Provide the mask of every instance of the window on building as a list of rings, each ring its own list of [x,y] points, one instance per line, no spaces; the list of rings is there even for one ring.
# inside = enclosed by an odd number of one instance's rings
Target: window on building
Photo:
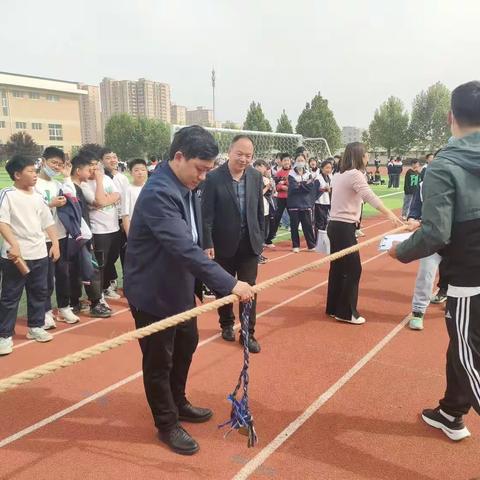
[[[0,93],[1,105],[1,109],[2,113],[4,116],[8,116],[8,108],[6,92],[3,90],[1,90]]]
[[[32,123],[32,129],[35,130],[42,130],[42,123]]]
[[[5,121],[0,121],[0,128],[6,128],[6,126]]]
[[[32,99],[36,99],[34,100],[40,99],[40,96],[38,92],[29,92],[29,98]]]
[[[27,127],[27,123],[25,122],[16,122],[16,129],[26,129]]]
[[[18,98],[23,98],[23,96],[24,96],[22,91],[19,91],[16,90],[12,91],[12,93],[13,97]]]
[[[60,97],[57,95],[47,95],[47,100],[52,102],[56,102],[60,101]]]
[[[49,132],[49,139],[51,140],[55,140],[59,141],[63,140],[63,132],[62,125],[60,124],[48,124]]]

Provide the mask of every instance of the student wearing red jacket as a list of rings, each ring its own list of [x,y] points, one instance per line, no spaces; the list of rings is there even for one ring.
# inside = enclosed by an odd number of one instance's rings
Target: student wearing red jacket
[[[275,222],[266,240],[266,245],[269,249],[274,247],[273,240],[275,237],[284,212],[287,207],[288,189],[288,178],[291,171],[291,156],[287,153],[282,153],[280,157],[281,161],[281,169],[277,171],[274,177],[277,193],[277,206]]]

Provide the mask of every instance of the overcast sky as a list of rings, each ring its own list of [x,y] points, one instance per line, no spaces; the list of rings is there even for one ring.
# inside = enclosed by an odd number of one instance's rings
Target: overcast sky
[[[0,71],[35,75],[98,84],[104,76],[120,79],[137,79],[142,77],[171,84],[173,102],[190,107],[200,105],[211,106],[210,72],[213,64],[217,73],[217,120],[243,121],[249,104],[253,100],[260,101],[273,129],[283,108],[295,124],[301,110],[317,91],[327,98],[339,124],[367,127],[376,108],[390,95],[400,96],[409,110],[415,94],[437,81],[443,81],[450,89],[463,82],[480,78],[480,0],[185,0],[1,0]]]

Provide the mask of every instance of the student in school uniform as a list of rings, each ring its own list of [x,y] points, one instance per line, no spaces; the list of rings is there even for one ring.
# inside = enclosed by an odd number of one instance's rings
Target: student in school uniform
[[[263,181],[263,193],[264,215],[264,242],[268,236],[269,227],[270,223],[270,204],[268,198],[269,195],[271,195],[272,191],[271,179],[267,177],[268,165],[266,161],[260,159],[255,161],[253,165],[255,169],[261,173]],[[260,253],[258,262],[261,264],[265,264],[268,259]]]
[[[0,298],[0,355],[10,354],[13,349],[13,338],[19,304],[24,288],[26,289],[28,306],[27,320],[28,328],[27,338],[43,343],[54,339],[44,328],[45,320],[45,305],[47,297],[47,278],[49,257],[56,261],[60,258],[60,252],[54,220],[48,207],[41,196],[34,189],[37,179],[36,167],[33,159],[20,155],[14,155],[6,165],[6,169],[14,184],[0,192],[0,234],[4,240],[1,250],[0,262],[2,274],[2,280]],[[23,276],[19,268],[24,262],[30,271]],[[46,245],[44,231],[46,231],[51,243],[49,252]]]
[[[291,221],[291,228],[292,250],[297,254],[300,250],[300,239],[298,229],[300,222],[307,245],[307,248],[312,252],[315,248],[315,238],[312,221],[312,192],[318,191],[319,181],[311,178],[310,174],[306,169],[305,156],[299,155],[296,159],[293,169],[288,178],[288,189],[287,206]]]
[[[114,259],[118,258],[118,241],[120,229],[119,224],[118,213],[116,205],[120,200],[120,193],[117,187],[111,178],[107,175],[105,175],[103,165],[99,163],[99,159],[94,159],[96,160],[92,165],[92,176],[88,181],[83,183],[81,187],[87,200],[90,204],[90,209],[89,213],[91,226],[91,230],[93,235],[93,244],[95,255],[99,264],[103,294],[102,303],[107,307],[109,307],[104,298],[115,279],[113,269]],[[94,152],[90,152],[97,156],[102,155]],[[115,293],[112,289],[110,293]]]
[[[330,212],[331,202],[331,187],[333,166],[331,162],[326,160],[321,163],[320,170],[320,175],[318,176],[319,186],[318,193],[319,195],[315,202],[315,209],[314,213],[315,223],[315,237],[318,231],[326,231],[328,221]]]
[[[136,202],[140,193],[146,182],[148,177],[148,171],[146,162],[142,159],[135,159],[130,161],[128,167],[132,177],[132,183],[128,185],[125,191],[124,199],[122,203],[122,223],[127,239],[131,220]]]
[[[93,171],[97,162],[96,156],[92,152],[85,151],[72,158],[72,172],[71,176],[74,187],[73,193],[76,197],[80,205],[82,212],[82,217],[85,222],[87,227],[91,229],[89,204],[93,204],[95,200],[93,192],[86,184],[88,180],[93,179]],[[100,271],[96,269],[92,278],[89,284],[83,284],[90,304],[87,309],[91,318],[107,318],[112,316],[112,310],[102,302],[102,288]],[[82,307],[80,303],[80,299],[82,295],[82,282],[80,274],[81,267],[80,265],[81,259],[79,253],[71,258],[70,267],[70,305],[72,305],[73,313],[77,314],[82,311]],[[87,247],[93,252],[92,242],[88,242]]]
[[[69,276],[69,262],[67,256],[67,233],[57,214],[57,208],[62,208],[66,202],[64,194],[66,188],[72,191],[73,187],[70,176],[71,165],[65,161],[64,151],[56,147],[47,147],[43,153],[42,160],[35,187],[36,191],[43,197],[53,216],[59,242],[60,254],[60,259],[56,263],[49,259],[47,281],[48,293],[46,302],[45,329],[56,328],[55,320],[62,321],[72,325],[79,321],[79,317],[73,313],[69,303],[70,296],[69,287],[70,283]],[[55,289],[58,312],[57,318],[53,312],[51,298]],[[48,236],[46,234],[47,249],[49,250],[51,246]],[[60,175],[64,176],[62,183],[54,178]]]
[[[119,163],[117,155],[112,149],[104,147],[101,152],[101,162],[106,176],[111,178],[117,190],[120,194],[120,200],[117,202],[116,207],[118,217],[119,229],[116,239],[112,244],[109,257],[105,266],[106,277],[110,278],[110,283],[104,290],[104,297],[111,299],[119,299],[120,295],[117,292],[117,282],[118,276],[115,265],[119,257],[123,268],[126,245],[126,235],[122,221],[122,212],[126,191],[130,183],[126,175],[119,171]]]

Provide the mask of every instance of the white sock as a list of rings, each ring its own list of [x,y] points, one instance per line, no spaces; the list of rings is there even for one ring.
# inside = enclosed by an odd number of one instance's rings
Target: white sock
[[[442,410],[440,409],[439,411],[441,415],[445,417],[445,418],[451,422],[453,422],[454,421],[456,417],[454,417],[450,415],[449,415]]]

